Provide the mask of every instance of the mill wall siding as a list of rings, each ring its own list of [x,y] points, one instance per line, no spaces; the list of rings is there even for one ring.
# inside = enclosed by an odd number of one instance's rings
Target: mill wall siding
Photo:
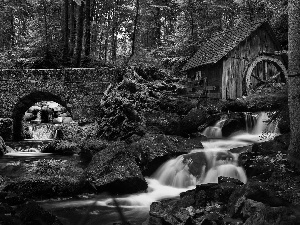
[[[270,53],[278,50],[275,45],[267,31],[264,29],[259,29],[252,33],[246,40],[242,42],[225,56],[221,61],[223,62],[222,88],[222,99],[235,99],[242,96],[245,92],[244,78],[246,70],[250,63],[260,54],[264,52]],[[255,72],[261,74],[264,72],[262,71],[267,69],[259,66]]]

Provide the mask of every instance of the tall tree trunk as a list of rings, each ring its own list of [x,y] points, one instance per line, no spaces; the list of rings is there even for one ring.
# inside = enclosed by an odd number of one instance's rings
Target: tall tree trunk
[[[45,52],[45,56],[46,58],[49,57],[50,51],[50,44],[49,33],[48,29],[49,31],[47,16],[47,4],[45,0],[43,0],[43,13],[44,23],[44,27],[45,43],[46,41],[45,45],[46,47]]]
[[[74,56],[75,43],[76,33],[76,22],[75,17],[76,3],[72,0],[71,0],[70,13],[70,44],[69,49],[70,47],[70,52],[69,54],[71,58]]]
[[[64,20],[63,22],[64,26],[62,30],[63,38],[63,62],[66,63],[67,63],[68,59],[69,47],[69,25],[68,27],[69,21],[69,0],[64,0]]]
[[[136,12],[135,16],[134,25],[132,36],[131,54],[128,60],[128,61],[133,57],[135,53],[136,39],[137,27],[138,23],[139,11],[139,0],[136,0]]]
[[[78,15],[77,32],[77,39],[76,52],[75,65],[76,67],[80,67],[81,59],[82,46],[83,40],[83,33],[84,15],[84,2],[82,1],[80,6],[78,8]]]
[[[102,49],[103,48],[102,45],[104,34],[103,30],[102,32],[101,30],[99,41],[99,45],[97,47],[98,52],[97,50],[98,58],[102,60],[103,60]]]
[[[9,47],[11,50],[14,46],[15,40],[15,36],[14,21],[14,15],[13,8],[11,8],[10,11],[9,20],[10,24],[9,35],[10,36],[9,39]]]
[[[161,9],[158,7],[156,7],[155,20],[155,45],[157,46],[161,46],[161,25],[162,27],[161,20]]]
[[[97,21],[96,6],[96,0],[92,0],[91,5],[91,21],[93,21],[93,22],[91,26],[91,54],[96,57],[97,55],[98,57],[98,48],[97,44],[99,31],[99,24],[98,26]]]
[[[300,139],[299,141],[300,133],[300,0],[289,0],[289,16],[288,39],[289,59],[289,63],[288,96],[290,123],[291,133],[288,158],[295,165],[300,168]]]
[[[107,33],[104,45],[104,62],[106,63],[107,62],[108,48],[108,35]]]
[[[107,22],[106,35],[104,47],[104,62],[107,62],[108,54],[108,44],[109,34],[110,22],[110,18],[109,15],[107,20],[106,24]]]
[[[112,14],[112,27],[111,44],[111,59],[113,63],[116,61],[117,51],[117,34],[118,20],[118,15],[116,11],[119,3],[119,1],[117,0],[115,1],[115,5]]]
[[[90,0],[86,0],[86,7],[85,14],[86,19],[85,26],[85,56],[87,56],[87,58],[90,54],[91,40],[91,2]]]
[[[115,62],[116,61],[117,49],[117,40],[116,29],[116,25],[114,25],[112,30],[111,45],[111,58],[112,62]]]

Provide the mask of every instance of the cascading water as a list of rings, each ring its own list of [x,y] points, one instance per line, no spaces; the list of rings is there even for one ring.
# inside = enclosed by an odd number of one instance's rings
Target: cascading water
[[[274,125],[268,125],[264,122],[268,120],[266,112],[252,115],[249,114],[247,120],[251,121],[251,125],[249,121],[247,132],[237,134],[227,139],[213,139],[203,142],[203,149],[194,149],[189,153],[170,160],[166,162],[153,174],[151,178],[146,178],[148,185],[148,189],[146,193],[137,194],[116,198],[117,201],[124,211],[126,218],[130,219],[140,217],[140,220],[133,224],[142,224],[139,222],[145,220],[148,214],[150,205],[152,202],[166,198],[170,198],[178,196],[182,192],[194,188],[196,184],[209,183],[217,183],[219,176],[233,177],[245,183],[247,182],[247,178],[244,169],[238,165],[238,154],[234,154],[227,150],[239,147],[246,146],[254,142],[260,141],[259,137],[266,129],[271,132],[270,126],[274,128]],[[94,205],[105,209],[114,207],[114,201],[110,198],[100,198],[98,197],[93,200],[88,199],[68,201],[59,203],[55,202],[45,204],[44,207],[49,208],[55,208],[64,207],[69,207],[71,212],[72,207],[77,207],[89,205]],[[225,121],[221,120],[216,123],[215,127],[221,128]],[[221,137],[219,131],[210,133],[215,137]],[[111,224],[112,220],[108,223],[104,222],[103,214],[101,224]],[[276,133],[276,128],[272,130]],[[114,214],[115,218],[118,216]]]
[[[270,117],[269,119],[268,113],[264,112],[255,113],[251,113],[247,112],[246,114],[245,112],[246,128],[247,130],[246,135],[252,135],[252,138],[255,137],[259,138],[255,141],[260,141],[260,139],[261,139],[265,140],[274,138],[275,136],[279,134],[278,126],[278,122],[276,121],[271,121],[270,123]]]
[[[226,119],[221,119],[221,120],[217,122],[214,126],[210,126],[206,128],[205,129],[202,134],[207,137],[210,138],[222,138],[222,131],[221,131],[223,126],[226,121]]]
[[[245,116],[246,128],[246,132],[249,133],[253,130],[254,127],[257,123],[257,119],[259,115],[258,113],[245,112],[244,114]]]

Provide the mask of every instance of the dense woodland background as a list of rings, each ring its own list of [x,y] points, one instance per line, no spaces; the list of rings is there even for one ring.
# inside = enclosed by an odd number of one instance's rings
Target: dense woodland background
[[[284,49],[287,48],[288,15],[287,10],[287,0],[100,0],[0,0],[0,68],[49,68],[115,66],[127,64],[132,65],[155,66],[173,71],[179,71],[188,58],[193,55],[201,43],[218,31],[225,30],[238,24],[260,19],[268,19]]]

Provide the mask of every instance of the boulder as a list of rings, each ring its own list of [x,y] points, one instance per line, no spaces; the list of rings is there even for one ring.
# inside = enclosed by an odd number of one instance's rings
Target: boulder
[[[88,182],[99,192],[104,191],[108,191],[114,193],[133,193],[147,189],[147,184],[142,174],[140,169],[134,159],[133,155],[127,151],[125,143],[114,143],[109,146],[105,149],[101,151],[94,155],[91,161],[85,171]]]
[[[195,133],[198,131],[198,127],[206,123],[208,116],[208,114],[205,109],[201,108],[197,109],[198,108],[194,108],[180,121],[179,125],[179,129],[181,133],[181,135],[186,136],[189,134],[194,133]]]
[[[17,151],[9,146],[6,146],[6,149],[7,153],[13,153]]]
[[[78,144],[70,141],[60,140],[56,140],[51,142],[42,148],[41,152],[46,153],[52,153],[60,155],[69,155],[78,154],[80,151]]]
[[[58,217],[54,215],[36,203],[34,202],[29,202],[19,207],[20,208],[20,212],[19,210],[18,215],[21,221],[25,224],[34,224],[39,225],[37,224],[50,225],[62,225],[62,224],[58,218]]]
[[[196,104],[191,101],[192,100],[180,98],[168,97],[165,96],[159,100],[159,105],[160,109],[164,111],[164,112],[175,113],[178,115],[187,115],[195,106],[196,108]]]
[[[61,118],[67,117],[67,113],[62,113],[58,115],[60,116],[58,117],[63,117]]]
[[[230,111],[235,112],[247,112],[248,110],[247,103],[245,99],[246,98],[238,98],[235,100],[228,100],[225,102],[224,102],[221,110],[224,112]]]
[[[249,94],[248,96],[241,98],[239,98],[233,101],[227,101],[223,104],[222,111],[244,112],[250,112],[269,111],[273,111],[282,109],[282,106],[286,105],[287,101],[287,93],[286,89],[279,91],[278,89],[271,93],[259,93]]]
[[[222,213],[227,209],[226,206],[230,196],[235,190],[241,187],[242,183],[239,181],[232,178],[225,178],[219,177],[219,184],[207,184],[197,185],[196,189],[187,191],[180,194],[180,199],[171,199],[163,200],[159,202],[151,203],[149,215],[150,215],[149,221],[149,225],[178,224],[182,225],[193,224],[223,224],[224,216]]]
[[[239,155],[239,165],[243,166],[246,172],[248,178],[252,178],[254,177],[262,180],[266,180],[270,178],[274,172],[278,170],[283,169],[283,167],[289,167],[288,162],[285,157],[287,153],[289,144],[289,134],[283,134],[285,135],[280,135],[276,137],[272,140],[260,143],[256,143],[251,146],[247,146],[247,150]]]
[[[282,198],[278,196],[275,191],[277,189],[264,182],[252,182],[245,185],[241,188],[234,191],[230,197],[228,204],[228,213],[230,217],[239,218],[243,220],[247,225],[262,224],[298,224],[299,217],[291,208],[293,207],[289,202]]]
[[[280,135],[274,138],[274,140],[266,141],[267,142],[257,143],[253,144],[252,148],[252,152],[255,153],[262,155],[267,155],[276,154],[279,152],[283,153],[287,153],[289,145],[290,135],[288,134],[283,134],[285,135]]]
[[[0,156],[2,156],[7,153],[7,148],[5,143],[2,137],[0,135]]]
[[[61,117],[56,117],[58,118],[54,118],[52,122],[55,124],[61,124],[63,122],[63,118]]]
[[[153,111],[145,113],[146,125],[146,129],[148,133],[164,134],[169,135],[178,135],[179,133],[179,123],[180,119],[181,119],[179,115],[175,113],[166,113],[159,111]]]
[[[100,151],[104,149],[108,146],[108,143],[105,141],[100,139],[92,138],[88,138],[81,142],[79,146],[80,150],[80,156],[88,160],[91,160],[94,155]]]
[[[189,170],[190,174],[191,174],[196,177],[200,178],[201,174],[203,171],[203,167],[207,168],[208,165],[207,164],[206,157],[204,152],[198,152],[194,153],[190,153],[183,156],[184,160],[184,162],[190,162],[189,165]]]
[[[71,123],[73,121],[71,117],[63,117],[62,122],[63,123]]]
[[[226,120],[222,128],[222,135],[223,137],[227,137],[234,133],[235,132],[243,130],[246,130],[246,125],[245,118],[241,118],[243,117],[239,118],[231,119]]]
[[[197,139],[185,139],[181,137],[177,136],[171,136],[160,134],[147,134],[139,140],[129,145],[128,150],[135,156],[136,160],[144,175],[149,176],[156,171],[161,164],[165,162],[169,159],[189,152],[191,149],[198,148],[203,148],[201,142]]]
[[[69,196],[73,196],[79,193],[84,189],[85,183],[84,177],[84,173],[83,169],[79,166],[77,162],[73,161],[65,160],[48,159],[44,159],[25,164],[20,164],[21,168],[17,169],[15,177],[9,182],[4,185],[3,191],[9,193],[9,195],[5,197],[5,202],[9,201],[16,204],[20,200],[16,200],[21,197],[20,201],[25,198],[38,199],[57,197]]]
[[[266,224],[299,224],[299,216],[297,213],[296,207],[292,205],[286,200],[277,195],[276,188],[266,183],[260,182],[254,182],[245,184],[232,178],[220,177],[217,184],[207,184],[197,185],[196,189],[187,191],[180,194],[180,199],[169,199],[151,203],[150,212],[149,225],[158,225],[169,224],[173,225],[214,224],[238,224],[240,223],[249,225]]]

